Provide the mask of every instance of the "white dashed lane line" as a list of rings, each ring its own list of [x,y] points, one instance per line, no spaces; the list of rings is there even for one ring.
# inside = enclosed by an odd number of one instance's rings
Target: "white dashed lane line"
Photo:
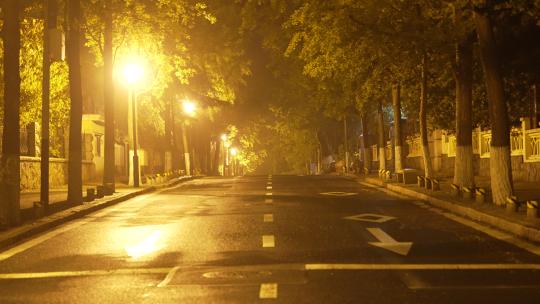
[[[270,192],[268,192],[264,195],[268,196],[272,196],[273,194]]]
[[[273,199],[269,198],[267,198],[266,200],[265,198],[265,203],[268,204],[269,204],[273,203]]]
[[[266,189],[268,190],[272,190],[272,186],[267,186]]]
[[[264,222],[273,222],[274,220],[273,214],[264,214],[263,219]]]
[[[277,298],[278,290],[278,284],[276,283],[264,283],[260,285],[259,298],[262,299],[275,299]]]
[[[271,248],[275,247],[275,239],[274,235],[263,235],[262,238],[262,247],[265,248]]]

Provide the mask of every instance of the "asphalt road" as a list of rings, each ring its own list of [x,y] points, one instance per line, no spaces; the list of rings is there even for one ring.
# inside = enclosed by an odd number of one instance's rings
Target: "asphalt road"
[[[518,243],[523,249],[500,239],[506,236],[420,203],[396,198],[350,179],[332,176],[255,176],[231,178],[207,178],[190,181],[172,189],[141,196],[66,224],[0,253],[0,303],[255,303],[260,302],[305,303],[540,303],[540,249],[532,244]]]

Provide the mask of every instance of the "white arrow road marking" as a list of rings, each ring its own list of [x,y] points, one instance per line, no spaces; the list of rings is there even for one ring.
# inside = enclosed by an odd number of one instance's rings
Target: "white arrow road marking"
[[[369,244],[378,247],[388,250],[401,255],[406,256],[409,252],[413,243],[411,242],[398,242],[381,229],[379,228],[366,228],[379,242],[369,242]]]

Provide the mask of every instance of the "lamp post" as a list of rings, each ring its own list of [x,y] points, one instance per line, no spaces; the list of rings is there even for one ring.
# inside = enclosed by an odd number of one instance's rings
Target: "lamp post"
[[[232,160],[231,158],[232,170],[232,175],[235,176],[238,174],[237,165],[237,157],[238,152],[237,148],[233,147],[231,148],[230,149],[230,153]]]
[[[129,97],[132,107],[132,129],[133,151],[133,156],[132,160],[133,168],[133,187],[139,187],[140,181],[140,176],[138,151],[138,147],[137,116],[137,106],[135,90],[135,85],[139,83],[143,75],[143,70],[141,66],[132,62],[131,64],[127,64],[124,68],[124,77],[128,86],[129,93]]]
[[[227,155],[228,153],[227,148],[229,148],[225,145],[227,145],[228,138],[227,134],[222,134],[220,138],[223,146],[223,176],[226,176],[227,159]]]
[[[187,126],[184,119],[182,123],[182,133],[184,153],[185,166],[186,170],[186,175],[191,175],[191,168],[189,148],[188,144],[187,135]],[[197,105],[193,102],[185,98],[182,102],[182,109],[184,114],[188,117],[193,117],[196,115]]]

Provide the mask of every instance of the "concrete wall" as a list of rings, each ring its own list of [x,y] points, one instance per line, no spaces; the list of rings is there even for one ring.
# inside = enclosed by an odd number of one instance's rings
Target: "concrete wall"
[[[22,156],[20,164],[21,172],[21,190],[40,190],[40,157],[26,157]],[[68,177],[68,166],[67,159],[51,158],[49,168],[50,172],[49,177],[50,188],[59,188],[67,185]],[[87,183],[95,180],[96,173],[95,172],[95,164],[90,161],[83,161],[82,168],[83,178],[83,182]]]

